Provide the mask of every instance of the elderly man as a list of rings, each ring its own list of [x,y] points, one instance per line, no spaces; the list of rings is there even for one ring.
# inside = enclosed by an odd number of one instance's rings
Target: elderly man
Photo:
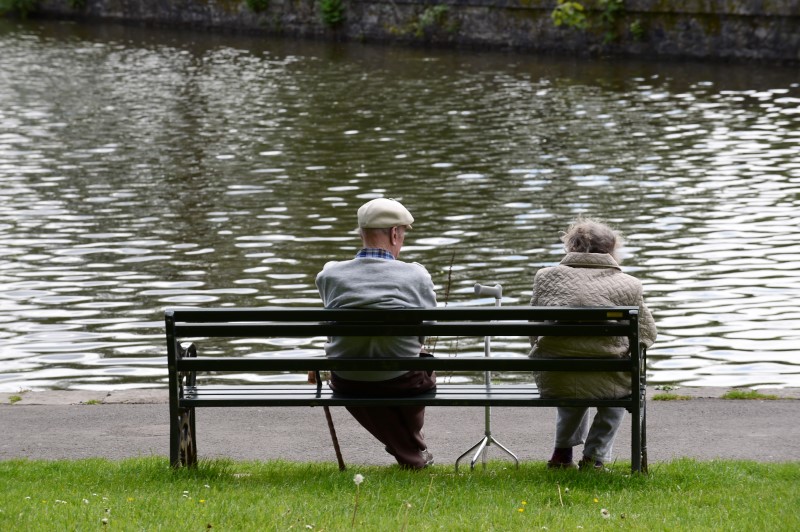
[[[379,198],[362,205],[358,211],[358,228],[363,246],[352,260],[327,263],[315,280],[325,308],[348,308],[387,309],[411,307],[436,307],[436,300],[432,279],[423,265],[398,261],[406,232],[414,221],[409,211],[396,200]],[[402,467],[420,469],[433,463],[432,453],[428,452],[422,431],[424,420],[424,407],[347,407],[349,413],[380,442]],[[435,387],[435,374],[430,375],[423,371],[397,372],[355,371],[338,371],[331,374],[330,386],[335,392],[349,395],[420,394]],[[328,357],[419,357],[424,337],[376,337],[331,337],[325,347]]]

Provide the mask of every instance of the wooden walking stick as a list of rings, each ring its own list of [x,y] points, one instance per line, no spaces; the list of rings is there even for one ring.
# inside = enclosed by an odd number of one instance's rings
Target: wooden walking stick
[[[333,423],[332,415],[328,406],[323,406],[329,431],[331,436],[334,449],[340,471],[345,471],[346,467],[344,463],[336,433]],[[317,384],[318,389],[320,389],[322,381],[319,371],[308,371],[308,382],[312,384]]]
[[[329,430],[332,440],[338,464],[340,471],[345,471],[346,468],[343,459],[338,441],[329,407],[327,405],[323,407],[325,414]]]

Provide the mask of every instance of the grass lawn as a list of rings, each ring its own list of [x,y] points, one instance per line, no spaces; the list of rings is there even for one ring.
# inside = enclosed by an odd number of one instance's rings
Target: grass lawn
[[[491,462],[487,468],[454,472],[451,464],[414,472],[379,466],[352,467],[342,474],[333,463],[241,462],[222,460],[202,461],[197,469],[171,470],[165,458],[155,457],[114,461],[95,459],[68,461],[13,460],[0,462],[0,530],[142,530],[189,531],[212,530],[358,530],[373,531],[464,530],[598,530],[602,529],[645,530],[800,530],[800,462],[770,464],[740,461],[677,461],[650,465],[649,475],[630,475],[629,464],[616,463],[609,472],[548,471],[542,463],[522,463],[518,471],[504,462]],[[356,474],[364,477],[359,485],[354,480]]]

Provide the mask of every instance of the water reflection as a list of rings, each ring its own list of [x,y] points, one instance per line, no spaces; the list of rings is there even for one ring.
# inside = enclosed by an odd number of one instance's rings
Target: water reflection
[[[595,61],[249,39],[125,28],[0,21],[0,360],[0,391],[58,388],[111,389],[165,385],[162,309],[169,306],[317,306],[314,276],[327,260],[350,257],[356,246],[354,212],[363,201],[384,195],[404,200],[418,220],[402,253],[429,266],[441,299],[450,305],[494,303],[473,298],[473,283],[503,284],[506,305],[526,303],[534,270],[560,260],[559,233],[578,212],[609,218],[628,236],[626,268],[645,282],[648,300],[660,324],[661,336],[649,355],[652,383],[800,386],[800,357],[797,352],[798,226],[800,91],[793,68],[701,64]],[[295,350],[319,354],[320,338],[297,344],[250,341],[204,344],[204,352],[268,356]],[[464,339],[439,345],[441,354],[481,355],[480,339]],[[528,347],[523,340],[498,338],[492,352],[523,355]]]

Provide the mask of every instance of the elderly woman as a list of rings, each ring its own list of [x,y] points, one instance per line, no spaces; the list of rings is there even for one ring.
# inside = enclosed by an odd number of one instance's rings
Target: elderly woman
[[[640,339],[648,347],[654,342],[657,332],[653,317],[644,302],[642,285],[637,279],[622,272],[618,262],[617,252],[623,242],[619,234],[604,224],[590,219],[579,218],[569,228],[562,238],[567,254],[557,266],[540,269],[535,275],[531,302],[531,306],[638,306],[640,310]],[[582,469],[602,469],[611,456],[614,439],[626,409],[619,407],[599,407],[590,425],[588,407],[557,407],[555,449],[547,466],[551,468],[574,468],[573,447],[584,443],[583,456],[577,465]],[[574,398],[620,398],[630,395],[629,378],[620,373],[541,372],[534,376],[543,397]],[[623,337],[532,337],[530,356],[536,358],[603,358],[630,357],[628,339]]]

